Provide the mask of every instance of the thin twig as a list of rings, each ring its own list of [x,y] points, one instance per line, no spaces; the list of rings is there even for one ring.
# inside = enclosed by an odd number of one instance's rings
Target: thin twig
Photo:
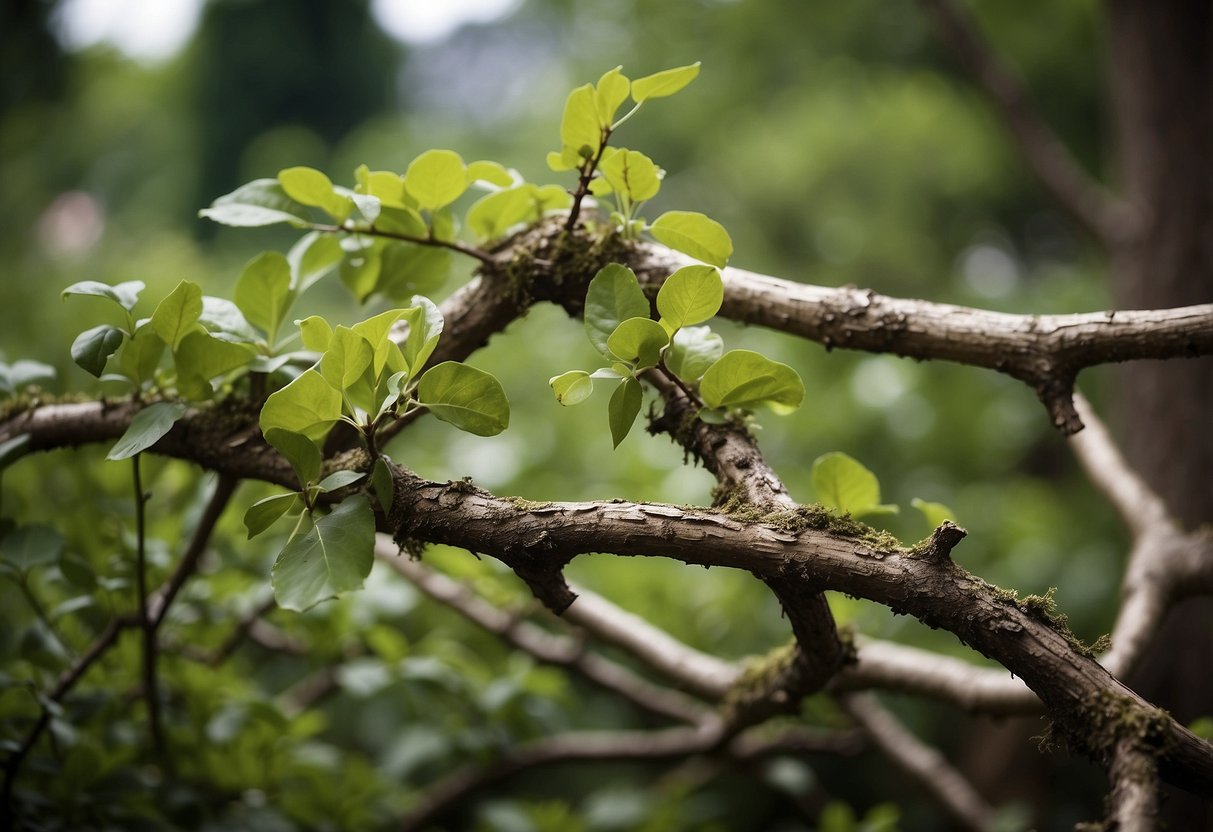
[[[148,710],[149,730],[156,755],[167,772],[172,772],[172,763],[165,740],[161,718],[158,686],[156,627],[149,610],[146,576],[146,525],[145,508],[148,497],[143,488],[141,472],[141,454],[135,454],[132,458],[133,482],[135,494],[136,552],[136,580],[140,627],[142,635],[142,669],[143,691]]]
[[[433,247],[445,248],[475,259],[488,267],[496,266],[494,258],[489,253],[456,240],[442,240],[431,236],[425,237],[376,229],[373,225],[367,228],[357,228],[347,225],[337,225],[312,223],[305,227],[323,233],[344,233],[383,238]]]

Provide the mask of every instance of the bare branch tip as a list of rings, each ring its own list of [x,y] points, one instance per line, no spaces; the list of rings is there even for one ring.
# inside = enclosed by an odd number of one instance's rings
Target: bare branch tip
[[[935,563],[943,563],[949,560],[951,551],[961,540],[967,536],[967,531],[949,520],[945,520],[935,529],[920,555],[925,560]]]

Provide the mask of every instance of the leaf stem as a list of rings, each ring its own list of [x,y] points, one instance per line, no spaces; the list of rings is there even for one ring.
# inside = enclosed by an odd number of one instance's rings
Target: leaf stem
[[[582,201],[587,193],[594,173],[608,144],[609,139],[614,127],[603,127],[602,136],[598,150],[594,157],[585,161],[580,170],[580,177],[576,188],[573,194],[574,201],[565,224],[565,231],[571,231],[575,228],[580,212]]]

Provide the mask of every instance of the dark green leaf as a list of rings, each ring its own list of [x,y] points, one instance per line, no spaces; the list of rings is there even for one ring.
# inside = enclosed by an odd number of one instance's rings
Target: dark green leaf
[[[58,561],[64,549],[64,539],[61,533],[52,527],[41,525],[29,525],[20,527],[4,535],[0,542],[0,560],[23,574],[36,567]]]
[[[381,457],[376,460],[372,470],[372,487],[378,502],[384,514],[388,514],[391,510],[394,498],[394,491],[395,485],[390,466],[385,458]]]
[[[106,458],[114,461],[128,459],[151,447],[171,430],[176,421],[185,414],[187,407],[184,403],[163,401],[154,403],[142,409],[135,415],[126,431],[109,452]]]
[[[263,433],[266,441],[281,453],[293,467],[302,489],[317,479],[321,470],[322,456],[320,448],[309,438],[302,434],[279,428],[270,428]]]
[[[316,485],[321,492],[326,492],[335,491],[357,482],[366,476],[365,472],[361,472],[350,470],[339,470],[327,476]]]
[[[364,496],[354,495],[344,501],[329,514],[318,519],[310,531],[291,540],[279,555],[273,568],[272,582],[276,599],[280,607],[302,611],[326,599],[361,587],[372,566],[375,527],[373,512]]]
[[[286,513],[296,508],[302,508],[302,501],[297,493],[272,495],[253,504],[246,512],[243,519],[244,524],[247,530],[247,538],[251,539],[265,531]]]
[[[642,392],[639,382],[628,376],[618,387],[612,395],[608,408],[609,423],[613,441],[613,445],[617,448],[629,433],[639,413],[642,403]]]
[[[120,347],[124,339],[124,334],[122,330],[111,325],[100,325],[89,329],[77,336],[71,347],[72,358],[78,365],[96,377],[100,377],[110,356]]]
[[[171,348],[176,349],[185,335],[194,330],[203,310],[202,293],[199,286],[189,281],[183,280],[160,303],[152,314],[150,322],[151,326]]]
[[[0,392],[15,393],[34,383],[52,380],[57,376],[56,369],[52,366],[41,362],[25,359],[21,359],[10,365],[0,362]]]
[[[120,370],[138,386],[152,379],[166,347],[164,342],[150,325],[149,322],[136,329],[134,336],[123,345],[118,355]]]

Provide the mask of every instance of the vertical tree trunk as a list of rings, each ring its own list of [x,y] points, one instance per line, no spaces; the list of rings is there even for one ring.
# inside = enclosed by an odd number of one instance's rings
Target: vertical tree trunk
[[[1108,0],[1110,81],[1124,196],[1144,212],[1140,234],[1111,249],[1117,305],[1124,308],[1168,307],[1213,301],[1213,4],[1208,0]],[[1139,363],[1124,366],[1118,384],[1121,433],[1128,456],[1186,528],[1213,521],[1213,359]],[[1213,711],[1213,600],[1204,599],[1183,604],[1172,614],[1158,642],[1160,648],[1130,681],[1143,695],[1170,710],[1182,722]],[[1196,799],[1173,792],[1163,813],[1171,829],[1210,829],[1210,807]]]

